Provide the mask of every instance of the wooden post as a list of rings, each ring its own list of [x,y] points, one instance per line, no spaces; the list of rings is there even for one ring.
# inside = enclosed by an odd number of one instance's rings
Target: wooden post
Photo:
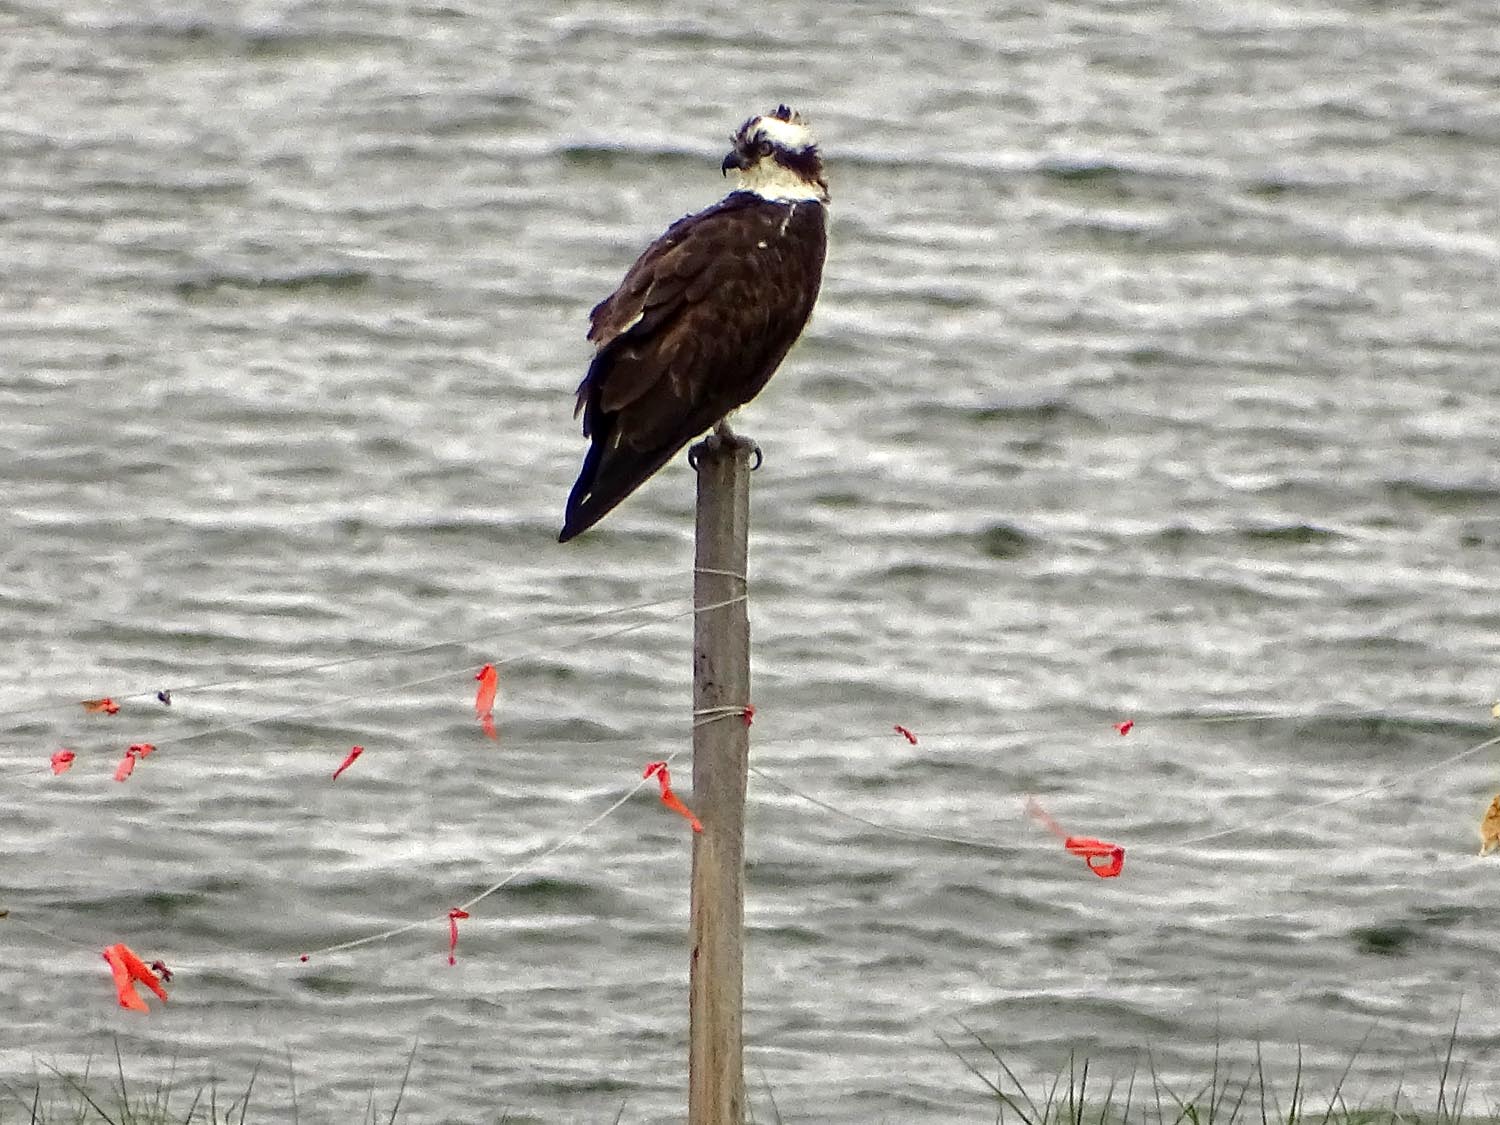
[[[750,443],[712,435],[693,449],[698,481],[695,565],[693,788],[695,810],[705,830],[694,836],[691,894],[689,1125],[743,1125],[745,1108],[742,1049],[744,810],[748,766],[749,730],[739,713],[749,702],[749,638],[747,601],[737,599],[746,594]]]

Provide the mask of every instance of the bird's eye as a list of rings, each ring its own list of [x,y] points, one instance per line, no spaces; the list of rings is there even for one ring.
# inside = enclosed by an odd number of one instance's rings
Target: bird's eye
[[[770,141],[762,139],[757,147],[758,154],[763,157],[771,154],[773,147]]]

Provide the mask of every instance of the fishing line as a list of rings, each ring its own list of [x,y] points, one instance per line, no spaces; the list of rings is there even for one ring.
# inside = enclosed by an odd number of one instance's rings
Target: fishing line
[[[719,609],[742,603],[746,603],[748,599],[748,594],[741,594],[724,600],[700,606],[695,606],[691,612],[695,614]]]
[[[1156,842],[1148,841],[1139,846],[1154,848],[1183,848],[1256,830],[1267,824],[1277,823],[1397,787],[1420,776],[1441,770],[1500,744],[1500,736],[1495,736],[1446,757],[1436,762],[1371,785],[1321,801],[1299,805],[1254,821],[1179,840]],[[946,842],[988,851],[1013,851],[1013,846],[913,830],[870,819],[848,811],[796,788],[755,766],[750,766],[749,771],[785,791],[823,810],[880,831],[900,836]]]
[[[153,744],[156,750],[230,732],[253,733],[256,726],[316,714],[364,697],[366,692],[340,695],[324,700],[198,731]],[[654,617],[615,629],[540,649],[496,659],[490,663],[503,667],[517,662],[535,659],[582,645],[605,641],[658,624],[665,624],[701,612],[715,610],[747,601],[746,595],[742,595],[660,617]],[[447,670],[380,688],[383,693],[397,693],[473,671],[480,666],[470,665],[465,668]],[[564,624],[572,624],[665,604],[674,598],[641,603],[579,618]],[[318,668],[335,667],[380,657],[343,658],[311,667]],[[33,773],[29,767],[17,767],[1,772],[0,776],[16,776]],[[45,774],[27,780],[34,787],[45,782]],[[468,642],[435,642],[430,648]],[[594,744],[616,741],[630,742],[635,740],[602,740],[593,740]],[[267,679],[283,678],[280,673],[267,675]],[[248,682],[248,677],[221,683]],[[415,650],[402,650],[389,655],[401,655]],[[524,631],[534,631],[542,626],[533,626]]]
[[[314,714],[365,697],[367,692],[342,694],[329,699],[194,732],[157,744],[157,750],[229,732],[248,731],[256,726]],[[502,666],[525,660],[531,660],[587,644],[607,641],[632,632],[685,617],[694,611],[688,610],[665,617],[654,617],[615,629],[594,634],[550,647],[497,659],[491,663]],[[451,669],[382,688],[383,692],[394,693],[445,680],[479,669],[480,665],[470,665],[465,668]]]
[[[626,804],[652,779],[648,773],[639,779],[618,799],[573,832],[525,861],[491,886],[458,905],[457,909],[465,911],[496,893],[522,875],[530,872],[541,862],[583,838]],[[433,919],[425,918],[352,940],[327,946],[302,954],[299,959],[304,962],[315,956],[356,948],[385,941],[428,925]],[[713,715],[694,719],[693,730],[714,721],[722,716]],[[668,766],[685,752],[685,748],[680,748],[663,759]],[[447,920],[450,916],[444,913],[438,920]]]
[[[581,839],[630,801],[650,780],[643,777],[623,795],[590,820],[578,827],[575,831],[534,855],[484,890],[458,905],[457,909],[465,911],[499,891],[521,876],[534,870],[540,863]],[[433,918],[426,918],[397,926],[377,933],[316,949],[300,955],[299,960],[304,963],[314,957],[380,943],[431,924]],[[684,751],[678,750],[665,760],[669,763]],[[446,921],[451,915],[445,914],[436,917],[436,921]]]
[[[1216,840],[1389,789],[1415,777],[1442,769],[1500,743],[1499,735],[1410,773],[1330,799],[1307,804],[1246,824],[1152,846],[1181,848]],[[863,817],[801,790],[752,765],[750,772],[794,797],[826,812],[882,833],[990,852],[1013,852],[1016,846],[907,828]],[[649,782],[649,775],[635,782],[626,793],[578,828],[531,857],[456,909],[465,912],[587,835],[632,799]],[[241,683],[279,679],[376,660],[412,655],[475,642],[481,635],[299,666],[291,669],[168,689],[184,692]],[[745,602],[745,594],[662,617],[654,617],[554,646],[498,659],[493,663],[503,666],[587,644],[605,641],[655,625]],[[185,735],[170,745],[233,731],[253,731],[256,726],[322,711],[365,697],[363,692],[341,695],[331,699]],[[1271,721],[1281,719],[1317,720],[1304,712],[1261,712],[1147,721],[1158,726],[1204,725]],[[423,927],[432,919],[422,919],[314,950],[302,959],[379,943]],[[1010,739],[1038,736],[1057,738],[1099,732],[1097,723],[1072,727],[989,729],[986,736]],[[707,708],[693,712],[693,728],[732,717],[748,718],[753,712],[748,705]],[[653,600],[577,617],[558,624],[577,624],[668,604],[674,598]],[[393,693],[449,679],[476,666],[449,669],[380,690]],[[787,744],[830,739],[814,735],[757,738],[757,744]],[[922,734],[927,740],[976,737],[972,730],[946,730]],[[18,925],[49,938],[87,947],[84,943],[15,919]],[[642,744],[645,739],[584,739],[588,746]],[[873,741],[890,733],[840,735],[835,741]],[[915,744],[918,736],[898,725],[891,730]],[[1136,727],[1133,719],[1114,725],[1121,735]],[[538,623],[502,635],[534,632],[544,627]],[[668,764],[684,753],[681,748],[666,758]]]
[[[222,687],[292,678],[356,664],[421,654],[443,648],[465,646],[536,632],[550,628],[561,628],[588,623],[621,614],[660,606],[681,600],[679,595],[609,609],[548,623],[539,622],[496,632],[489,631],[441,640],[405,648],[390,649],[274,670],[260,671],[237,677],[189,683],[109,695],[115,701],[134,699],[155,699],[160,691],[173,695]],[[78,705],[76,701],[65,703],[42,702],[32,706],[0,710],[0,720],[67,710]]]
[[[719,706],[694,710],[692,714],[695,720],[701,719],[710,722],[716,721],[733,716],[747,719],[754,714],[753,708],[748,705],[738,706]],[[695,727],[703,724],[694,722]]]
[[[493,895],[552,856],[582,839],[630,801],[651,780],[649,774],[636,781],[624,794],[594,817],[569,834],[526,860],[492,885],[457,906],[457,910],[466,911]],[[322,947],[300,955],[299,961],[306,962],[313,957],[379,943],[427,926],[433,919],[423,918],[355,939]],[[91,950],[94,946],[79,939],[54,933],[12,916],[0,915],[0,920],[8,920],[41,936]],[[208,966],[201,962],[177,962],[179,969],[201,970]],[[721,716],[714,715],[696,719],[693,724],[694,729],[714,721]],[[685,751],[681,748],[667,755],[663,762],[669,765]],[[448,920],[452,915],[446,914],[437,917],[438,922]]]
[[[743,573],[724,569],[695,566],[693,570],[694,574],[701,574],[727,577],[748,584],[748,576]]]
[[[1066,739],[1099,736],[1101,728],[1099,721],[1061,726],[992,726],[981,732],[959,727],[918,732],[927,751],[945,749],[937,744],[945,740],[993,741],[997,738],[1010,742],[1024,738]],[[1277,721],[1315,721],[1329,717],[1299,711],[1266,711],[1211,716],[1177,717],[1126,721],[1138,740],[1149,737],[1162,728],[1174,729],[1194,726]],[[325,700],[195,732],[157,744],[158,749],[233,731],[254,733],[255,726],[302,717],[367,697],[367,691],[336,696]],[[887,741],[894,735],[903,735],[910,741],[918,736],[899,724],[893,727],[823,734],[761,734],[755,739],[758,746],[786,746],[799,744],[842,745]],[[658,623],[664,624],[701,611],[713,610],[744,600],[742,596],[690,610],[651,619],[550,647],[497,659],[492,662],[502,667],[582,645],[614,638]],[[477,666],[468,664],[379,689],[383,692],[394,693],[474,672]],[[549,741],[550,746],[588,749],[642,743],[640,738],[624,737]],[[39,774],[36,782],[46,782],[46,767],[19,766],[0,772],[0,776]],[[745,715],[745,707],[724,707],[715,712],[724,717]],[[657,601],[610,611],[600,616],[663,604]]]
[[[28,921],[19,915],[12,909],[0,909],[0,933],[5,927],[12,926],[26,930],[51,941],[84,949],[97,950],[98,946],[67,935],[51,931]]]
[[[881,832],[910,838],[948,843],[989,851],[1011,852],[1016,850],[1015,846],[998,844],[965,837],[956,837],[908,829],[862,817],[811,795],[790,785],[758,767],[749,766],[749,772],[783,790],[789,794],[830,813]]]
[[[688,616],[745,602],[748,595],[742,595],[660,617],[654,617],[617,629],[595,634],[549,647],[500,658],[490,662],[501,667],[521,661],[532,660],[587,644],[608,640],[657,624],[665,624]],[[247,731],[255,726],[314,714],[363,697],[368,693],[360,692],[336,696],[329,699],[191,733],[156,744],[158,749],[232,731]],[[472,639],[436,642],[413,649],[395,650],[385,654],[344,658],[303,667],[301,671],[314,671],[456,645],[474,643]],[[452,669],[381,688],[383,692],[396,693],[476,670],[479,665],[470,665],[465,668]],[[652,608],[678,600],[671,598],[639,603],[572,619],[560,625],[577,624],[647,608]],[[198,688],[285,678],[294,673],[289,670],[206,683]],[[515,632],[535,632],[544,626],[536,625]],[[191,689],[180,687],[166,690],[184,692]],[[60,710],[59,705],[42,710]],[[18,712],[0,712],[1,717]],[[135,697],[122,695],[121,699]]]
[[[1405,772],[1401,775],[1373,785],[1323,801],[1299,806],[1259,819],[1253,824],[1245,824],[1184,839],[1148,845],[1154,847],[1181,848],[1227,837],[1333,806],[1396,787],[1410,780],[1447,767],[1487,749],[1500,744],[1500,736],[1495,736],[1429,765]]]
[[[1415,771],[1323,801],[1307,804],[1259,821],[1177,841],[1150,845],[1154,847],[1185,847],[1225,837],[1392,788],[1410,780],[1445,768],[1499,744],[1497,735]],[[828,813],[885,834],[949,844],[975,850],[1010,853],[1017,847],[971,838],[910,829],[864,817],[805,792],[758,767],[749,766],[749,772],[794,797]],[[648,783],[649,775],[634,782],[626,792],[589,820],[517,866],[500,879],[459,905],[458,910],[465,912],[538,867],[541,863],[584,838],[631,800]],[[444,920],[453,921],[453,913],[409,922],[354,939],[324,946],[302,955],[300,960],[377,944]],[[41,928],[13,915],[6,920],[43,937],[83,948],[92,948],[87,942]],[[710,708],[694,714],[693,729],[743,713],[742,708]],[[606,636],[644,627],[654,621],[635,624]],[[681,748],[667,756],[666,763],[674,761],[685,751]],[[185,968],[202,968],[196,964],[187,964]],[[1235,716],[1243,722],[1251,716]]]

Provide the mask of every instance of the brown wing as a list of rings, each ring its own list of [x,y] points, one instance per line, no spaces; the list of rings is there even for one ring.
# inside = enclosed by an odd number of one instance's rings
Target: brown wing
[[[714,207],[678,222],[644,253],[615,292],[592,311],[589,337],[599,350],[578,390],[578,405],[591,445],[569,500],[561,541],[567,541],[602,518],[689,442],[761,390],[803,328],[817,294],[826,245],[823,207],[817,203],[779,204],[736,192]]]

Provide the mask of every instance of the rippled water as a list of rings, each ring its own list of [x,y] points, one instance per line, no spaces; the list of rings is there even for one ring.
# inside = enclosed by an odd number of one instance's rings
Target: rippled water
[[[1287,1080],[1298,1043],[1314,1079],[1328,1085],[1373,1025],[1345,1091],[1370,1101],[1423,1087],[1454,1012],[1478,1092],[1496,1098],[1494,862],[1475,858],[1473,826],[1497,784],[1490,751],[1347,804],[1294,811],[1440,761],[1492,735],[1500,587],[1500,300],[1500,72],[1490,0],[1390,7],[1371,3],[680,4],[6,3],[0,3],[0,483],[4,488],[0,882],[7,1005],[0,1078],[122,1050],[133,1073],[238,1084],[263,1060],[264,1105],[286,1100],[284,1054],[294,1058],[301,1121],[344,1122],[391,1093],[415,1040],[410,1120],[675,1120],[685,1087],[687,839],[648,791],[474,910],[450,970],[443,923],[300,966],[297,953],[446,912],[590,819],[687,738],[691,473],[677,463],[577,544],[553,542],[582,452],[570,394],[586,362],[585,313],[669,220],[716,199],[725,138],[744,116],[786,100],[811,114],[823,139],[836,201],[825,293],[805,340],[742,423],[768,454],[754,482],[755,765],[870,821],[994,842],[990,851],[900,837],[831,815],[752,778],[746,1032],[758,1116],[827,1122],[992,1120],[978,1083],[936,1039],[973,1027],[1025,1074],[1057,1068],[1075,1046],[1124,1075],[1148,1043],[1164,1076],[1206,1078],[1216,1038],[1242,1063],[1259,1043]],[[113,1008],[98,949],[119,939],[178,968],[169,1008],[144,1017]],[[1067,826],[1129,847],[1123,878],[1095,880],[1020,811],[1030,791]],[[498,749],[471,722],[472,665],[505,658]],[[170,710],[145,697],[112,718],[81,715],[76,698],[179,686]],[[124,787],[108,779],[126,741],[160,745]],[[59,744],[79,751],[74,772],[54,781],[44,763]],[[654,610],[579,624],[578,616],[665,598]],[[326,775],[354,742],[368,751],[335,786]],[[374,653],[384,658],[277,678],[275,673]],[[1282,716],[1247,724],[1202,721],[1247,710]],[[1177,842],[1240,824],[1247,832],[1198,846]]]

